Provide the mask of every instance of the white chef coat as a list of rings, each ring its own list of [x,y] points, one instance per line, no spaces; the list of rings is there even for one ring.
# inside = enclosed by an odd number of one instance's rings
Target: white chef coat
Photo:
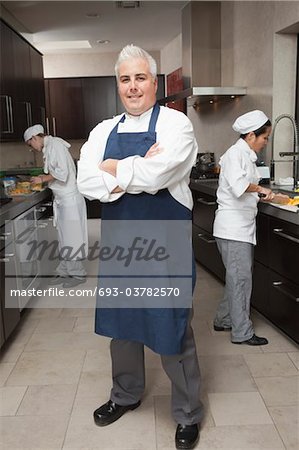
[[[49,183],[49,187],[52,191],[54,195],[53,209],[54,215],[54,224],[57,228],[58,232],[60,249],[69,247],[71,250],[70,254],[75,255],[73,259],[84,259],[88,251],[88,244],[87,221],[85,200],[78,190],[76,179],[76,170],[74,162],[68,149],[71,145],[59,137],[45,136],[43,149],[44,169],[44,173],[50,173],[55,179]]]
[[[74,162],[68,148],[70,148],[70,144],[62,139],[57,137],[49,136],[44,136],[44,146],[42,150],[44,163],[44,171],[47,175],[49,173],[56,179],[48,183],[55,196],[65,195],[77,190],[76,177],[76,170]]]
[[[256,225],[255,220],[257,213],[258,194],[254,192],[245,192],[250,183],[258,184],[260,177],[255,162],[257,158],[256,154],[249,146],[246,141],[240,138],[235,144],[228,149],[220,159],[221,171],[220,169],[219,186],[217,192],[217,198],[218,208],[215,215],[214,228],[213,233],[215,237],[256,244]]]
[[[189,188],[189,177],[191,169],[195,162],[198,148],[193,132],[192,124],[186,115],[173,109],[161,106],[156,126],[157,140],[162,150],[159,154],[146,159],[137,155],[120,160],[118,164],[116,177],[100,170],[97,166],[103,161],[107,140],[112,130],[119,121],[122,115],[103,121],[92,130],[87,141],[81,149],[81,155],[78,165],[78,174],[77,181],[80,192],[89,199],[98,199],[104,202],[113,202],[125,193],[111,193],[115,187],[120,186],[126,193],[137,194],[144,192],[154,194],[164,188],[168,188],[169,192],[178,202],[191,209],[193,204],[191,192]],[[138,116],[125,115],[125,121],[118,124],[118,133],[143,132],[148,130],[150,118],[153,108]]]

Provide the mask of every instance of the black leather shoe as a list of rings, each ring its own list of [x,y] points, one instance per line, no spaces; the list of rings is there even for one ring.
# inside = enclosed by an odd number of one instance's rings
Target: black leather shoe
[[[175,440],[175,444],[177,449],[193,449],[196,445],[199,439],[199,428],[198,424],[190,425],[183,425],[179,424],[177,427],[176,431]]]
[[[118,405],[110,400],[108,402],[102,405],[102,406],[95,410],[93,414],[96,425],[101,426],[105,426],[110,424],[114,422],[120,418],[124,414],[129,410],[133,410],[139,407],[141,403],[140,401],[134,404],[124,406]]]
[[[233,342],[232,340],[232,343],[237,344],[245,344],[253,346],[267,345],[268,344],[268,340],[267,339],[263,337],[259,337],[254,334],[253,335],[250,339],[240,342]]]
[[[230,327],[225,327],[214,325],[214,330],[217,331],[231,331],[232,328]]]
[[[53,285],[57,285],[63,283],[64,283],[67,278],[65,276],[57,275],[55,276],[48,281],[48,285],[52,286]]]

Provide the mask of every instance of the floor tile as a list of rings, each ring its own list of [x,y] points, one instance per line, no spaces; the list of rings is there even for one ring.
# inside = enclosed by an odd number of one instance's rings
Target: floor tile
[[[15,386],[13,387],[4,387],[0,388],[0,416],[14,416],[16,413],[24,395],[27,389],[27,386]]]
[[[88,332],[92,333],[94,332],[95,324],[95,320],[93,316],[89,317],[89,316],[85,317],[77,317],[76,320],[74,327],[73,332]]]
[[[199,443],[196,448],[199,450],[285,450],[283,443],[274,425],[266,425],[261,425],[227,426],[211,427],[207,427],[202,430]],[[173,450],[173,446],[168,448],[162,448],[158,450]]]
[[[59,415],[47,417],[47,420],[41,420],[41,418],[37,416],[32,417],[28,416],[2,417],[0,420],[1,438],[3,446],[3,449],[8,450],[24,449],[53,450],[61,449],[69,418],[66,416],[57,416]]]
[[[47,351],[51,351],[64,349],[66,351],[70,351],[78,349],[88,350],[91,349],[98,349],[99,345],[99,341],[100,337],[93,333],[83,333],[61,332],[56,332],[54,333],[34,333],[30,340],[26,346],[24,350],[28,352]]]
[[[2,363],[1,361],[0,366],[0,387],[2,387],[5,383],[8,377],[15,365],[15,363]]]
[[[255,378],[255,381],[267,407],[270,406],[284,406],[299,405],[299,376],[293,376],[291,377],[271,377]]]
[[[83,365],[82,372],[90,371],[94,371],[94,370],[106,372],[107,371],[111,371],[111,361],[109,345],[110,341],[106,338],[102,337],[99,340],[99,345],[98,349],[94,350],[87,350],[85,360]]]
[[[13,338],[10,341],[6,343],[4,347],[1,351],[1,354],[0,363],[16,363],[20,356],[24,350],[26,344],[14,342]]]
[[[32,308],[30,311],[30,318],[33,319],[51,318],[55,318],[59,317],[62,311],[62,308]]]
[[[298,350],[298,346],[296,345],[294,341],[293,341],[287,337],[282,333],[279,334],[271,337],[270,336],[268,345],[262,346],[262,350],[264,353],[277,352],[293,352],[297,350]]]
[[[48,385],[44,386],[29,386],[26,393],[23,398],[17,413],[17,415],[36,416],[70,415],[77,388],[77,385]]]
[[[297,406],[283,406],[279,407],[269,407],[268,409],[271,416],[287,449],[290,450],[298,450],[299,446],[299,414]]]
[[[272,424],[271,418],[265,406],[262,398],[258,392],[244,392],[242,393],[210,393],[208,394],[211,410],[216,426],[231,425],[242,425],[265,424]]]
[[[270,353],[269,354],[249,355],[244,355],[244,358],[251,372],[254,377],[285,376],[290,376],[298,374],[298,371],[291,360],[286,353]]]
[[[85,355],[85,351],[69,351],[67,352],[59,350],[52,352],[24,352],[12,371],[7,380],[6,385],[37,385],[60,384],[74,384],[78,382]]]
[[[69,332],[73,330],[75,323],[76,319],[75,318],[59,317],[57,318],[48,318],[40,319],[38,325],[35,330],[35,333],[46,333],[65,332]]]
[[[72,416],[92,416],[93,411],[101,405],[109,401],[112,384],[111,371],[104,372],[102,371],[90,371],[88,372],[83,372],[81,375],[77,390],[73,407]]]
[[[294,364],[297,368],[299,371],[299,352],[289,352],[288,355],[293,362]]]
[[[202,384],[205,390],[210,393],[215,392],[217,393],[222,392],[252,392],[257,391],[257,387],[247,366],[242,355],[220,355],[218,356],[200,356],[199,363],[202,376]]]
[[[94,449],[107,450],[152,450],[156,449],[154,410],[152,399],[143,403],[138,409],[128,412],[116,422],[106,427],[99,427],[94,424],[92,414],[86,415],[72,415],[68,428],[64,445],[64,450],[71,450],[80,449],[85,447]]]
[[[95,315],[95,309],[93,308],[70,308],[66,309],[63,309],[63,310],[60,317],[94,317]]]

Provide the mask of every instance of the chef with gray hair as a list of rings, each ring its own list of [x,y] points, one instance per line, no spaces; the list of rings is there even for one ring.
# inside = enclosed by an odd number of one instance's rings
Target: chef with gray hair
[[[37,124],[27,129],[24,133],[24,141],[36,152],[42,152],[44,164],[44,174],[39,176],[32,177],[31,183],[47,183],[54,196],[53,206],[54,216],[54,224],[57,228],[59,245],[59,263],[56,269],[56,276],[47,283],[51,285],[62,284],[66,288],[75,286],[84,282],[86,278],[86,271],[81,261],[87,257],[88,243],[86,206],[84,198],[78,190],[76,180],[76,170],[74,161],[69,151],[70,145],[69,143],[60,138],[44,134],[44,129],[42,125]]]

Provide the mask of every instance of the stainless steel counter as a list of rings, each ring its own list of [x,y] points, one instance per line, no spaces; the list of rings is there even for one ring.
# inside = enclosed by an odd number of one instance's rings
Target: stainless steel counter
[[[258,207],[259,212],[288,222],[299,226],[299,212],[295,213],[290,211],[287,211],[263,202],[259,202]],[[212,196],[216,196],[216,192],[218,187],[218,180],[191,180],[190,184],[190,188],[207,194]],[[287,192],[282,189],[273,188],[273,186],[267,185],[262,186],[270,188],[277,192],[285,193],[290,195],[290,192]]]
[[[43,191],[39,192],[35,192],[31,195],[27,196],[28,197],[22,196],[14,197],[10,202],[0,207],[0,226],[4,225],[6,221],[12,220],[33,206],[47,199],[51,198],[52,194],[51,190],[47,188]]]

